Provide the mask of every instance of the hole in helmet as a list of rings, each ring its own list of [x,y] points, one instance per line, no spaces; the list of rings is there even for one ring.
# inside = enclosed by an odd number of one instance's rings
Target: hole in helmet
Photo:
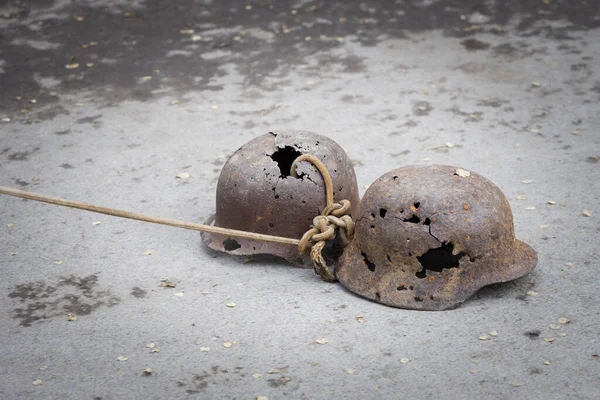
[[[290,171],[293,161],[303,153],[290,146],[284,146],[286,147],[280,148],[271,155],[270,156],[273,161],[277,162],[279,168],[281,173],[280,178],[286,178],[290,175]]]
[[[404,219],[402,220],[405,222],[415,223],[420,223],[420,218],[418,216],[414,215],[412,215],[412,217]]]
[[[270,228],[273,228],[275,226],[274,223],[271,222],[268,224]]]
[[[229,238],[223,242],[224,249],[227,251],[232,251],[242,247],[241,246],[236,240]]]
[[[442,243],[442,247],[435,248],[429,250],[421,256],[417,256],[417,259],[423,268],[415,274],[417,278],[424,279],[427,275],[427,271],[441,272],[445,268],[459,268],[459,260],[466,254],[463,252],[453,256],[454,245],[451,243]]]
[[[398,179],[398,176],[393,176],[392,180],[393,179],[395,181],[399,180]]]
[[[387,260],[390,262],[392,262],[390,255],[388,255],[390,254],[386,255]]]
[[[373,213],[371,213],[371,218],[374,219],[375,218],[375,214]]]
[[[398,292],[399,291],[402,291],[407,290],[407,287],[403,285],[401,285],[397,287]]]
[[[420,204],[420,202],[416,202],[415,204],[414,202],[414,208],[417,209],[419,208]]]
[[[379,213],[381,218],[385,218],[387,211],[388,210],[384,208],[380,208],[380,212]]]
[[[365,253],[361,253],[364,262],[367,266],[370,271],[374,272],[376,267],[374,263],[370,261]]]
[[[380,292],[377,292],[375,293],[376,301],[380,301],[381,300],[381,296]]]
[[[431,224],[431,220],[428,218],[426,218],[424,222],[424,225],[429,226]]]
[[[423,300],[423,298],[418,296],[415,296],[414,299],[416,302],[422,302]]]

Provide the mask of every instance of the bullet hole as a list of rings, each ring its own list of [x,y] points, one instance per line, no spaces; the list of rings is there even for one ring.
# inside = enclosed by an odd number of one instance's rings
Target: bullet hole
[[[371,225],[370,227],[373,231],[375,229],[375,225]]]
[[[416,223],[414,224],[420,223],[420,218],[418,216],[414,215],[412,215],[412,217],[404,219],[402,220],[405,222]]]
[[[401,285],[397,287],[398,292],[399,291],[402,291],[407,290],[407,287],[403,285]]]
[[[242,247],[241,246],[236,240],[229,238],[223,242],[224,249],[227,251],[232,251]]]
[[[386,255],[387,260],[390,262],[392,262],[390,255]]]
[[[417,259],[422,266],[421,270],[416,272],[416,277],[421,279],[427,277],[427,271],[441,272],[445,268],[458,268],[460,259],[467,254],[463,252],[453,256],[454,245],[451,243],[442,243],[442,247],[435,248],[429,250],[421,256],[417,256]]]
[[[277,194],[273,197],[276,199],[280,198],[279,197],[279,195]]]
[[[398,176],[393,176],[392,180],[393,179],[395,181],[399,180],[398,179]]]
[[[273,228],[275,226],[274,223],[271,222],[268,224],[270,228]]]
[[[381,300],[381,296],[380,292],[376,292],[375,295],[376,301],[380,301]]]
[[[373,213],[371,213],[371,218],[374,219],[375,218],[375,214]]]
[[[423,298],[418,296],[415,296],[414,299],[416,302],[422,302],[423,300]]]
[[[420,202],[416,202],[415,204],[414,202],[414,208],[417,209],[419,208],[420,204]]]
[[[431,224],[431,220],[428,218],[426,218],[424,222],[424,225],[429,226]]]
[[[293,161],[303,153],[290,146],[284,146],[286,147],[280,148],[271,155],[270,156],[273,161],[277,162],[279,168],[281,173],[280,178],[286,178],[290,175],[290,171]]]
[[[374,272],[376,267],[374,263],[370,261],[365,253],[361,253],[361,254],[363,258],[363,262],[367,265],[368,269],[372,272]]]
[[[385,208],[380,208],[380,209],[379,213],[381,218],[385,218],[387,211]]]
[[[414,290],[414,286],[409,286],[409,290]]]

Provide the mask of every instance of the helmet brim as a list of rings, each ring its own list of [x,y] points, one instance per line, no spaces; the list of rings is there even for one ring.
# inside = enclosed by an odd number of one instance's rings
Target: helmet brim
[[[531,272],[537,266],[537,253],[525,242],[515,240],[509,251],[484,257],[474,262],[466,262],[457,268],[448,269],[431,279],[407,278],[405,273],[401,272],[403,265],[393,265],[385,269],[385,273],[374,273],[365,263],[356,237],[338,260],[335,270],[337,278],[346,289],[368,299],[397,308],[438,311],[452,309],[457,307],[484,286],[514,280]]]

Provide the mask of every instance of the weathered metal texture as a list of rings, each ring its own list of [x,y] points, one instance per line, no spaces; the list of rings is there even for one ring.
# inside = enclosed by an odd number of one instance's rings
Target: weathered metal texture
[[[332,178],[335,202],[347,198],[351,203],[350,215],[358,216],[359,204],[358,189],[355,174],[350,160],[344,150],[334,141],[320,134],[302,131],[268,133],[252,140],[236,151],[226,163],[221,171],[217,187],[215,225],[221,227],[299,239],[309,229],[314,217],[318,216],[326,205],[325,186],[319,171],[309,162],[301,162],[297,169],[298,179],[290,175],[290,168],[293,161],[302,154],[311,154],[319,158],[326,166]],[[300,258],[294,246],[243,239],[231,238],[219,234],[201,233],[205,244],[214,249],[237,255],[268,254],[275,255],[301,266],[311,267],[310,258]]]
[[[459,176],[455,167],[434,165],[430,166],[408,166],[394,170],[382,176],[369,187],[361,202],[361,214],[357,221],[355,238],[338,260],[335,271],[338,279],[347,289],[372,300],[395,307],[424,310],[441,310],[455,308],[482,287],[490,284],[509,281],[525,275],[534,269],[537,263],[537,254],[528,244],[515,239],[512,213],[507,199],[498,187],[488,180],[472,172],[467,176]]]

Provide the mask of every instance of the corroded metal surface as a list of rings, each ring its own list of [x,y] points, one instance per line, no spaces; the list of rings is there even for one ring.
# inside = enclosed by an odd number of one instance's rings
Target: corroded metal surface
[[[384,175],[371,185],[361,202],[361,214],[357,221],[355,238],[338,261],[336,272],[339,281],[348,289],[364,297],[395,307],[426,310],[442,310],[456,307],[483,286],[515,279],[529,273],[537,264],[537,253],[528,245],[515,238],[512,213],[507,199],[497,186],[481,176],[449,166],[408,166],[394,170]]]
[[[358,216],[359,202],[358,191],[355,174],[350,160],[342,148],[335,141],[315,133],[300,131],[268,133],[250,141],[234,153],[224,166],[220,174],[216,194],[216,214],[214,221],[216,226],[272,235],[299,239],[309,229],[314,217],[320,214],[326,203],[324,182],[318,170],[309,162],[301,162],[297,169],[298,179],[290,175],[290,168],[293,161],[302,154],[312,154],[324,163],[332,177],[335,202],[347,198],[351,203],[350,215]],[[213,249],[237,255],[272,254],[301,265],[311,266],[298,257],[297,249],[293,246],[262,242],[254,240],[229,238],[222,235],[202,233],[203,241]]]

